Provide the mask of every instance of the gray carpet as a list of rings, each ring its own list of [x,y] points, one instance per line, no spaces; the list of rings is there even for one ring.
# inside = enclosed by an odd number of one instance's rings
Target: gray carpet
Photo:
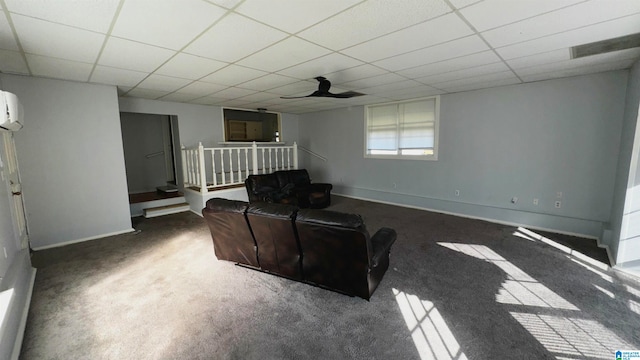
[[[152,219],[135,218],[136,234],[121,235],[34,253],[33,262],[38,271],[21,355],[21,359],[501,359],[613,359],[615,349],[640,349],[640,284],[634,279],[587,263],[535,239],[536,234],[511,227],[457,217],[361,201],[335,196],[331,209],[362,214],[371,234],[384,225],[397,229],[398,238],[392,249],[391,267],[369,302],[215,260],[211,239],[203,219],[189,212]],[[559,242],[572,244],[597,258],[599,251],[591,240],[558,236]]]

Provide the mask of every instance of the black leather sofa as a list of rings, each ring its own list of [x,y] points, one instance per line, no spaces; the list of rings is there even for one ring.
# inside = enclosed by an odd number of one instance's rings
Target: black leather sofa
[[[225,260],[295,280],[369,300],[389,266],[390,249],[396,238],[395,229],[382,228],[371,238],[360,216],[327,210],[301,209],[295,206],[260,202],[251,204],[240,201],[214,198],[209,200],[202,212],[211,232],[216,257],[220,260]]]
[[[268,174],[252,175],[248,176],[245,181],[249,202],[253,203],[258,202],[277,203],[295,205],[302,208],[324,208],[330,206],[330,192],[332,188],[332,184],[320,183],[311,183],[309,175],[306,169],[300,169],[298,170],[283,170]]]

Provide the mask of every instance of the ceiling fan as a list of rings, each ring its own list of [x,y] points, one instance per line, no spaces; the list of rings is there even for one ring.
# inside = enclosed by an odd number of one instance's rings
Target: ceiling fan
[[[329,92],[331,85],[330,81],[324,77],[319,76],[314,78],[319,82],[318,90],[310,94],[305,96],[289,97],[280,97],[283,99],[294,99],[310,97],[321,97],[344,98],[348,98],[365,95],[361,93],[353,91],[349,91],[341,93],[333,93]]]

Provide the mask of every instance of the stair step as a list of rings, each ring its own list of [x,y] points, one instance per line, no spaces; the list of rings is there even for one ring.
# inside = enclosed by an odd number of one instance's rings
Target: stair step
[[[156,187],[157,191],[161,193],[177,193],[178,191],[178,190],[177,186],[169,184],[165,186],[160,186]]]
[[[157,207],[149,208],[143,210],[143,216],[146,218],[150,218],[165,215],[187,211],[191,210],[189,204],[185,202],[185,203],[174,204]]]

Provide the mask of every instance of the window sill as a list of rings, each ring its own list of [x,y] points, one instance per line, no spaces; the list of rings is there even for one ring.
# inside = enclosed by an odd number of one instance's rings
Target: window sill
[[[365,154],[363,158],[370,159],[379,159],[402,160],[410,160],[431,161],[438,161],[437,155],[417,156],[419,155],[371,155]]]

